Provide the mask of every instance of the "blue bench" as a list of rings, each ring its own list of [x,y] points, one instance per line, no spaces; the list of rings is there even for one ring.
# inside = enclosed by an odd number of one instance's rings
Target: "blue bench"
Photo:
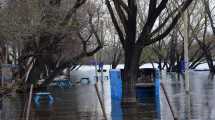
[[[70,88],[72,86],[72,82],[69,80],[64,79],[62,80],[55,80],[52,82],[57,84],[55,85],[61,88]]]
[[[44,96],[48,97],[48,102],[49,104],[53,104],[54,103],[54,99],[50,92],[36,92],[38,93],[34,93],[34,97],[33,98],[35,103],[38,105],[41,103],[39,102],[41,97]]]

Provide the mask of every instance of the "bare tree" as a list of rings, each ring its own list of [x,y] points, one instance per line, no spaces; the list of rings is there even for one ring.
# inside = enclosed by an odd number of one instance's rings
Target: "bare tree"
[[[169,0],[163,0],[159,2],[156,0],[150,0],[148,3],[148,8],[147,13],[148,15],[144,22],[146,23],[140,28],[140,32],[137,31],[137,24],[138,26],[137,19],[137,14],[138,9],[136,0],[129,0],[125,2],[126,1],[120,0],[113,0],[113,4],[111,4],[110,0],[106,0],[106,4],[110,14],[113,23],[118,34],[124,50],[125,62],[124,75],[123,75],[125,86],[122,88],[124,88],[123,93],[123,102],[136,102],[135,87],[135,82],[137,79],[137,74],[139,66],[139,62],[140,58],[143,48],[149,45],[161,40],[167,36],[177,23],[182,14],[190,4],[191,4],[192,0],[187,0],[182,3],[172,14],[174,16],[172,20],[171,17],[167,17],[165,21],[159,26],[155,27],[156,20],[157,20],[159,16],[166,12],[165,9],[168,4]],[[159,33],[160,29],[163,29],[161,28],[165,28],[162,33]],[[120,25],[124,26],[122,27],[124,28],[120,28]],[[117,21],[117,19],[118,18],[121,20]]]
[[[215,25],[212,12],[215,6],[214,5],[212,9],[210,9],[210,0],[201,0],[204,2],[205,10],[206,13],[209,19],[211,28],[212,28],[213,33],[215,36],[215,28],[214,23]]]
[[[98,12],[94,12],[98,9],[97,8],[94,3],[90,2],[86,3],[87,0],[77,0],[72,2],[68,1],[54,0],[42,1],[38,1],[34,0],[32,1],[17,1],[13,9],[10,9],[10,7],[6,7],[4,10],[8,12],[12,17],[7,16],[3,17],[6,19],[1,21],[1,25],[3,25],[5,29],[2,30],[7,37],[6,38],[12,41],[20,41],[21,45],[20,47],[17,43],[16,47],[20,49],[19,52],[20,52],[18,61],[21,69],[21,75],[22,79],[28,80],[28,75],[32,79],[36,80],[41,79],[37,76],[42,76],[39,74],[46,74],[45,81],[43,85],[45,86],[51,82],[55,76],[59,74],[62,70],[68,67],[78,64],[79,60],[83,58],[89,56],[93,56],[97,52],[103,47],[103,43],[99,36],[100,22]],[[27,11],[25,15],[23,15],[23,11]],[[9,19],[8,22],[5,20]]]
[[[210,42],[206,43],[205,41],[206,41],[205,39],[207,31],[208,26],[207,25],[207,19],[208,16],[210,23],[210,25],[212,29],[213,33],[214,36],[215,34],[215,29],[214,22],[211,11],[209,5],[209,0],[203,0],[205,8],[205,12],[207,15],[207,17],[206,17],[205,18],[205,28],[203,38],[203,42],[202,42],[198,40],[197,40],[201,48],[204,52],[206,54],[204,54],[206,58],[209,68],[211,72],[215,73],[215,65],[213,63],[213,59],[210,48],[211,48],[212,44]]]

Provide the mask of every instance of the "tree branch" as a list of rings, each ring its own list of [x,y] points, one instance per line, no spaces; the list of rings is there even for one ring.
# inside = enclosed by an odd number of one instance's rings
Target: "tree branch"
[[[81,7],[87,0],[76,0],[76,2],[74,6],[70,9],[64,19],[60,25],[62,25],[63,26],[68,24],[72,17],[75,12],[76,14],[77,9]]]
[[[150,40],[149,40],[142,45],[145,46],[146,46],[156,42],[166,37],[172,30],[175,26],[179,20],[183,13],[192,2],[194,0],[189,0],[185,1],[185,2],[182,7],[178,13],[173,19],[171,23],[167,28],[162,34],[157,36],[158,37],[153,38]]]
[[[213,19],[211,13],[209,6],[209,1],[206,1],[204,0],[205,10],[209,18],[210,23],[214,36],[215,34],[215,28]]]
[[[128,31],[127,27],[128,21],[124,12],[121,7],[122,2],[121,4],[118,0],[113,0],[114,4],[115,7],[118,15],[120,19],[120,21],[121,21],[124,28],[125,32],[129,32]]]
[[[178,8],[176,9],[169,14],[168,15],[162,23],[151,33],[152,36],[160,31],[167,23],[172,16],[174,16],[174,15],[178,10]]]
[[[156,4],[154,4],[158,1],[156,0],[150,0],[149,9],[148,17],[147,21],[142,30],[141,34],[139,36],[137,43],[139,45],[144,44],[145,41],[142,41],[148,39],[148,38],[155,23],[157,19],[160,14],[164,9],[165,8],[168,1],[169,0],[162,0],[158,7],[156,9]],[[147,33],[149,34],[146,34]]]
[[[105,0],[106,4],[107,7],[111,17],[112,21],[117,32],[119,36],[119,38],[121,42],[123,47],[124,47],[125,43],[124,42],[125,40],[124,35],[122,31],[119,26],[119,23],[118,23],[116,18],[114,14],[114,12],[109,0]]]

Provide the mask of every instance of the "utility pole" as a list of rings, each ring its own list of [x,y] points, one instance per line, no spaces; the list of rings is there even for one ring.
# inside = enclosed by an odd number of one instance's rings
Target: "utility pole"
[[[184,28],[184,55],[185,71],[185,89],[186,95],[185,100],[186,98],[185,107],[186,112],[184,113],[187,113],[187,118],[185,119],[190,120],[191,120],[191,103],[190,88],[189,70],[189,54],[188,50],[189,42],[189,26],[188,26],[190,21],[189,18],[188,13],[189,9],[187,7],[187,11],[186,9],[183,14]]]
[[[189,72],[189,60],[188,49],[189,37],[188,18],[188,11],[186,10],[183,15],[184,27],[184,55],[185,71],[185,87],[186,93],[189,93],[190,91],[190,87]]]

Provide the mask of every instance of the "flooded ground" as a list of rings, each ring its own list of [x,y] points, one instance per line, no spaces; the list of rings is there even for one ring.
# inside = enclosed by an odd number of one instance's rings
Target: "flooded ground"
[[[165,85],[167,92],[174,110],[176,114],[179,118],[179,120],[215,120],[215,106],[214,102],[215,96],[215,79],[210,76],[209,72],[205,72],[190,72],[191,87],[191,91],[190,95],[186,95],[184,91],[184,82],[183,77],[178,75],[174,73],[162,73],[162,81]],[[39,105],[36,105],[32,100],[31,114],[30,116],[31,120],[103,120],[103,117],[94,86],[95,85],[78,85],[70,88],[51,88],[50,90],[54,98],[54,103],[52,104],[48,102],[47,98],[42,98]],[[162,89],[161,91],[161,99],[159,99],[159,102],[154,102],[158,100],[149,97],[145,102],[137,105],[135,107],[121,108],[119,101],[111,101],[110,87],[109,80],[105,80],[104,85],[104,92],[101,88],[99,93],[103,93],[103,100],[105,104],[105,110],[108,116],[109,120],[172,120],[172,115],[166,99],[164,96]],[[24,106],[25,98],[21,95],[18,96],[10,97],[6,97],[0,98],[0,120],[22,120],[21,116]]]
[[[214,102],[215,98],[215,80],[213,75],[209,74],[209,72],[199,71],[200,72],[195,71],[191,71],[190,74],[190,87],[191,91],[190,94],[186,95],[185,92],[185,85],[182,76],[179,77],[179,76],[174,73],[163,73],[162,78],[162,79],[165,84],[165,88],[167,89],[169,97],[171,98],[171,101],[174,107],[176,114],[179,118],[179,120],[215,120],[215,106]],[[164,117],[168,117],[164,115],[163,118],[165,120],[169,120],[169,119]],[[165,112],[165,108],[163,111],[164,114],[169,112]],[[164,100],[162,100],[162,103],[164,103]]]

